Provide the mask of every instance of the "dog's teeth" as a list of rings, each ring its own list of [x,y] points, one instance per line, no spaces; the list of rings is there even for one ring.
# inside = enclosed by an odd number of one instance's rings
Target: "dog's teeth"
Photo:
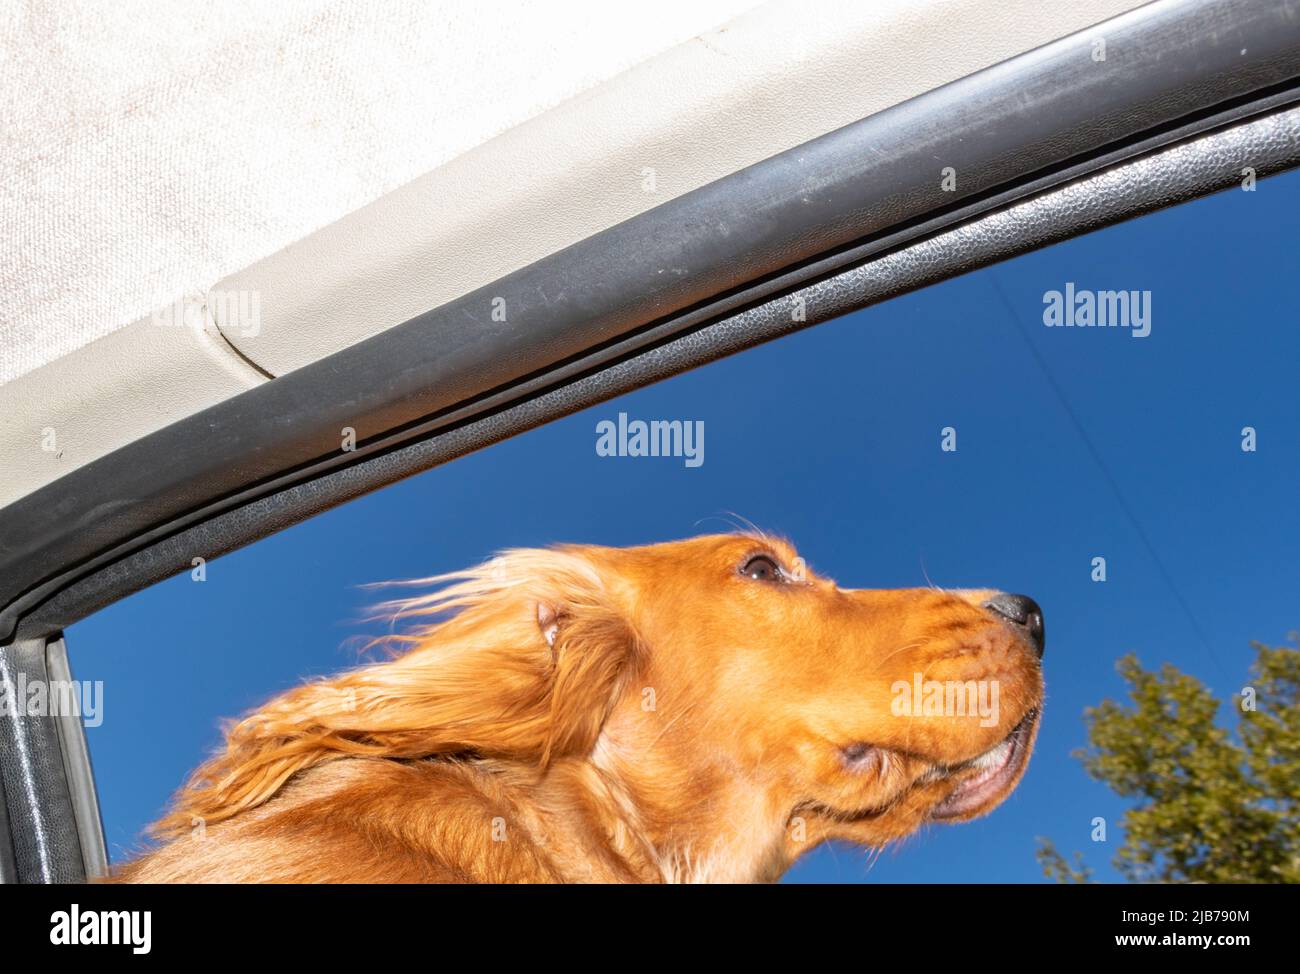
[[[994,766],[1002,762],[1006,757],[1011,745],[1010,741],[1004,741],[993,749],[976,759],[975,763],[977,767],[985,768]]]

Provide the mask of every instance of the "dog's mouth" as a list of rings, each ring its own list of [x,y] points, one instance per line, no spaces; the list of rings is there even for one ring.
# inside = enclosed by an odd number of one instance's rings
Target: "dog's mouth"
[[[1000,743],[977,757],[946,769],[946,776],[970,775],[962,778],[954,790],[931,811],[931,818],[940,821],[966,818],[994,804],[1013,786],[1026,765],[1038,720],[1038,712],[1035,708],[1027,714]]]

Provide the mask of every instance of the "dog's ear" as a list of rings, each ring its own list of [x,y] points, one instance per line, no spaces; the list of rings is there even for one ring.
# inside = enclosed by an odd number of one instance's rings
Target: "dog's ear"
[[[616,610],[604,603],[586,598],[564,600],[553,598],[537,602],[538,627],[551,655],[551,669],[545,681],[550,713],[547,739],[540,758],[543,763],[564,754],[589,752],[636,664],[638,641],[628,621]]]
[[[556,606],[549,602],[539,601],[537,605],[537,614],[538,626],[548,646],[554,648],[559,629],[560,613]]]
[[[611,599],[602,569],[579,550],[561,551],[513,550],[474,570],[422,581],[440,587],[430,594],[385,603],[383,608],[400,620],[444,618],[382,640],[400,652],[394,659],[290,690],[226,730],[226,749],[197,770],[178,797],[170,814],[153,828],[164,837],[188,831],[194,816],[213,823],[265,802],[296,774],[325,761],[351,756],[407,759],[453,753],[545,764],[563,755],[589,752],[634,667],[639,645],[632,627]]]

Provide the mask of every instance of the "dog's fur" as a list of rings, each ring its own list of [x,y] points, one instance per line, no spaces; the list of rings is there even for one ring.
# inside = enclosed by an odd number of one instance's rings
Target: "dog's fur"
[[[977,805],[943,815],[945,799],[981,771],[972,760],[1019,733],[1027,756],[1043,692],[1037,654],[1019,631],[980,606],[994,591],[848,590],[800,569],[788,543],[759,535],[723,535],[630,549],[583,546],[509,552],[471,571],[429,580],[434,592],[387,605],[420,626],[400,636],[394,658],[287,691],[227,730],[225,748],[197,770],[154,831],[165,844],[114,872],[113,880],[136,882],[626,882],[775,880],[804,852],[831,838],[879,848],[935,818],[966,819],[990,810],[1016,785],[1024,765]],[[999,681],[1003,712],[994,727],[973,716],[896,716],[891,711],[891,686],[918,673],[928,680]],[[754,579],[740,569],[764,553],[783,569],[776,579]]]

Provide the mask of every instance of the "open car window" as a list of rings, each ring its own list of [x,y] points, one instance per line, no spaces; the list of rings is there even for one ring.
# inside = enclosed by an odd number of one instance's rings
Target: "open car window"
[[[80,676],[102,682],[103,723],[87,732],[102,788],[108,845],[115,859],[130,854],[193,765],[220,742],[218,719],[243,713],[279,691],[355,664],[364,637],[384,634],[385,621],[363,621],[367,608],[392,592],[363,588],[371,582],[456,571],[506,548],[568,542],[628,545],[757,526],[792,538],[815,569],[850,587],[998,587],[1035,594],[1047,613],[1049,711],[1028,776],[1014,799],[988,819],[955,829],[937,829],[879,858],[842,846],[810,853],[788,876],[800,882],[1035,881],[1043,878],[1033,853],[1038,835],[1086,851],[1102,879],[1121,880],[1104,846],[1089,841],[1094,816],[1119,823],[1127,803],[1084,772],[1071,751],[1085,744],[1082,710],[1125,691],[1114,662],[1130,651],[1149,664],[1168,662],[1214,686],[1248,685],[1252,640],[1283,643],[1293,627],[1295,571],[1263,550],[1300,541],[1300,524],[1287,501],[1298,463],[1290,431],[1300,419],[1294,398],[1282,393],[1300,349],[1292,330],[1273,325],[1287,314],[1286,282],[1299,270],[1289,240],[1300,182],[1291,174],[1154,214],[946,282],[600,404],[355,501],[121,601],[69,629],[69,643],[81,648]],[[1104,324],[1047,324],[1067,290],[1129,294],[1128,317]],[[676,453],[636,455],[636,423],[678,422],[687,430]],[[1245,428],[1256,431],[1256,450],[1243,450]]]

